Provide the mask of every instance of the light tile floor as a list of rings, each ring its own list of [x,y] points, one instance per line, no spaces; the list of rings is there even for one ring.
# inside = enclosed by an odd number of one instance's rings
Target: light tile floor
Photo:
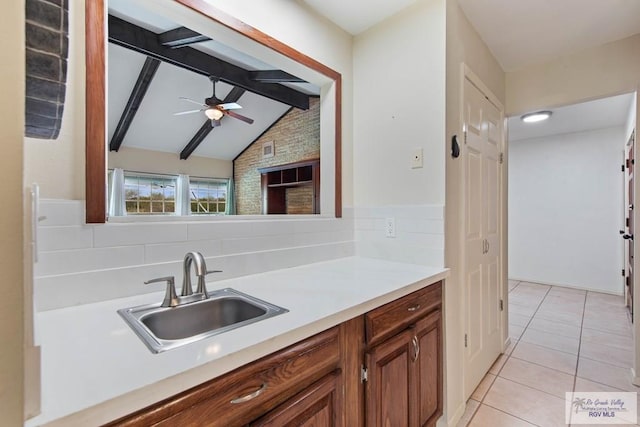
[[[509,327],[511,344],[497,360],[472,395],[458,427],[519,427],[534,426],[545,427],[566,426],[564,416],[565,406],[564,393],[568,391],[640,391],[629,382],[633,353],[632,346],[633,342],[630,318],[622,297],[592,292],[509,280]]]

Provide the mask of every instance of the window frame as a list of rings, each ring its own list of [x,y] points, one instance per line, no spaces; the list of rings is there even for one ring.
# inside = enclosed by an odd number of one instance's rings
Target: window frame
[[[126,216],[137,216],[141,215],[160,216],[176,216],[176,203],[177,175],[131,171],[123,170],[125,187],[124,186],[125,200],[125,208]],[[153,196],[153,186],[151,187],[149,197],[149,212],[140,212],[140,193],[138,193],[138,198],[135,200],[130,200],[127,196],[127,178],[148,179],[153,180],[153,179],[173,182],[173,199],[167,199],[164,190],[162,200],[158,200],[154,201]],[[128,203],[133,201],[137,202],[137,212],[129,212],[128,207]],[[163,208],[163,212],[153,212],[153,207],[154,203],[162,203]],[[167,203],[173,203],[173,211],[165,211]]]
[[[190,215],[197,216],[214,216],[227,215],[227,206],[229,199],[228,195],[230,178],[201,177],[197,176],[189,176],[189,183],[190,195],[189,199]],[[194,212],[192,208],[194,193],[192,186],[194,182],[197,183],[218,183],[222,186],[224,186],[225,197],[224,198],[224,209],[220,212],[220,200],[215,201],[216,207],[219,209],[215,212]],[[196,199],[196,206],[200,205],[200,201]],[[207,201],[207,208],[213,202]]]

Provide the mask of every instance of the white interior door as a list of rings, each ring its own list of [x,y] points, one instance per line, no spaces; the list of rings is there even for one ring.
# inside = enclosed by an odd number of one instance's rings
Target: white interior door
[[[465,142],[462,150],[465,176],[464,202],[465,210],[465,223],[464,242],[465,260],[464,277],[466,317],[465,322],[465,396],[468,398],[502,351],[500,305],[501,285],[501,186],[502,174],[501,155],[503,140],[503,113],[483,92],[465,77],[463,91]]]

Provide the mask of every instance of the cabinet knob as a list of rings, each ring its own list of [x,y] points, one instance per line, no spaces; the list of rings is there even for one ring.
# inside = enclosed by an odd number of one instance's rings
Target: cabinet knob
[[[421,307],[420,304],[418,304],[408,308],[407,310],[410,312],[414,312],[416,311]]]
[[[415,336],[412,339],[412,343],[414,347],[414,353],[413,362],[415,362],[416,361],[418,357],[420,352],[419,341],[417,337],[418,336],[413,335]]]

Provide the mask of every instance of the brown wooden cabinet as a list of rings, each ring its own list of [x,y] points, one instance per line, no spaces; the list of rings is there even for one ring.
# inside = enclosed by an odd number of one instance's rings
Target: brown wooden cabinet
[[[372,427],[383,426],[433,426],[442,413],[442,328],[441,311],[442,283],[436,283],[260,359],[109,424],[113,426],[262,426]],[[362,382],[360,366],[366,366],[367,379]]]
[[[257,169],[261,175],[262,214],[288,214],[297,213],[320,214],[320,163],[319,159],[305,161]],[[292,191],[296,191],[295,196]]]
[[[367,325],[368,348],[365,353],[366,385],[366,425],[371,427],[384,426],[412,427],[433,426],[442,413],[442,331],[441,308],[441,284],[436,284],[374,310],[366,315]]]
[[[193,388],[114,422],[109,425],[128,426],[214,426],[225,427],[244,426],[260,417],[325,376],[340,368],[340,327],[335,327],[314,336],[215,379]]]
[[[413,364],[411,360],[413,356],[411,345],[413,336],[408,329],[374,347],[365,353],[365,365],[367,370],[366,393],[366,426],[384,426],[405,427],[409,426],[409,416],[410,400],[413,395]]]
[[[443,378],[442,319],[441,310],[438,309],[416,323],[414,331],[418,345],[419,353],[414,366],[416,380],[414,395],[416,399],[416,409],[413,413],[418,417],[416,423],[410,424],[420,426],[432,426],[443,413]]]
[[[326,427],[342,427],[342,404],[340,384],[340,371],[336,371],[322,379],[255,422],[250,423],[250,427],[286,427],[303,426]]]

